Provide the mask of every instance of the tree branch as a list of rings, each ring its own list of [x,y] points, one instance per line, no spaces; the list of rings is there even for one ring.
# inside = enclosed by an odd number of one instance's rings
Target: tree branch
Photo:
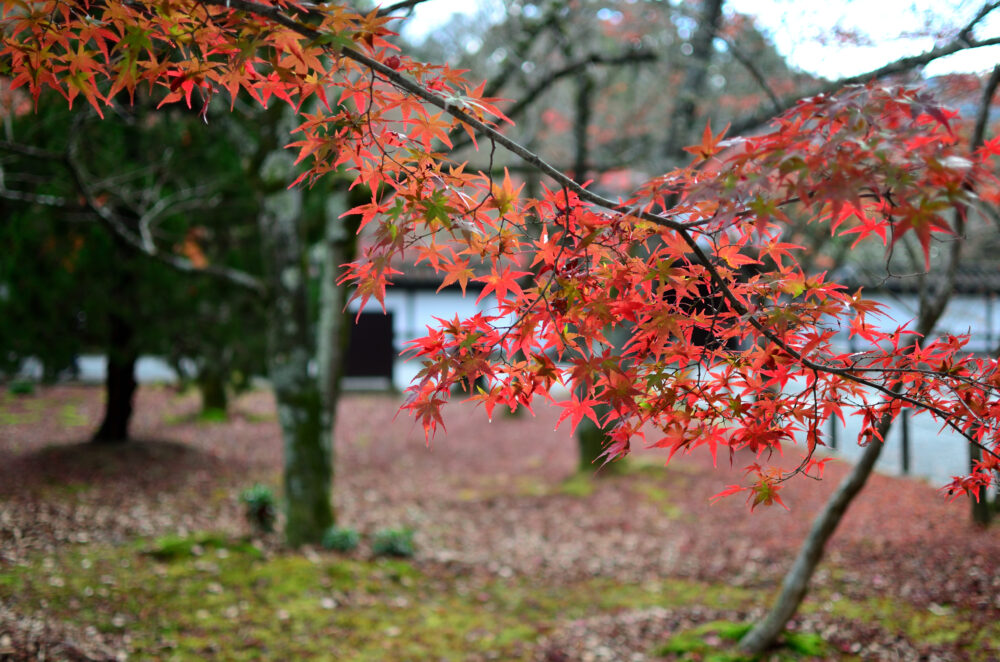
[[[0,141],[0,150],[62,164],[67,168],[86,203],[84,208],[89,209],[110,232],[131,247],[145,255],[184,273],[203,274],[219,278],[259,294],[266,294],[266,288],[263,281],[243,271],[216,265],[197,266],[189,260],[171,253],[165,253],[156,247],[147,228],[154,218],[167,209],[176,210],[176,205],[158,204],[139,217],[140,234],[133,233],[122,218],[106,206],[99,203],[77,158],[77,141],[72,139],[65,154],[9,141]],[[35,203],[68,210],[81,211],[81,207],[72,205],[64,198],[52,195],[36,194],[8,189],[0,181],[0,197],[21,202]],[[190,200],[181,200],[179,204],[190,206]]]
[[[912,70],[926,65],[933,61],[961,51],[996,45],[1000,45],[1000,36],[983,40],[970,40],[958,37],[947,44],[930,50],[920,55],[904,57],[878,68],[859,75],[845,77],[816,86],[805,92],[783,98],[778,106],[765,110],[761,110],[731,125],[730,135],[742,134],[757,128],[764,124],[776,114],[792,108],[800,98],[832,93],[847,85],[859,84]],[[1000,4],[989,5],[991,10]]]
[[[330,48],[333,51],[364,66],[399,88],[446,112],[456,119],[485,134],[492,140],[554,180],[562,187],[574,193],[582,200],[611,211],[642,219],[674,231],[689,248],[696,262],[704,267],[714,286],[734,311],[745,318],[758,333],[786,353],[802,366],[815,371],[836,375],[844,379],[872,389],[893,399],[917,407],[941,417],[946,424],[964,437],[973,441],[958,425],[949,419],[949,412],[904,394],[882,384],[859,376],[850,368],[817,363],[805,357],[796,349],[789,345],[748,311],[728,286],[715,265],[692,234],[693,225],[676,221],[666,216],[627,207],[593,192],[554,168],[539,156],[501,133],[497,129],[467,113],[459,107],[384,64],[350,47]],[[201,4],[229,8],[268,18],[310,39],[321,37],[318,31],[295,20],[276,8],[247,0],[199,0]]]
[[[67,150],[60,160],[68,169],[88,208],[95,213],[99,221],[114,235],[130,247],[147,256],[184,273],[208,275],[222,279],[230,283],[264,296],[268,291],[261,280],[243,271],[216,265],[197,266],[189,259],[159,250],[151,240],[145,241],[142,236],[137,235],[129,229],[125,220],[113,211],[98,201],[77,158],[77,140],[71,140]]]
[[[983,145],[985,138],[986,127],[989,116],[993,98],[1000,83],[1000,65],[996,65],[993,70],[984,89],[983,95],[970,144],[970,149],[973,153]]]
[[[763,74],[750,57],[739,48],[735,42],[727,38],[720,36],[716,36],[726,43],[734,58],[744,67],[765,93],[772,105],[773,113],[776,115],[782,113],[782,108],[781,103],[777,95],[767,81]]]
[[[382,7],[377,11],[377,16],[384,17],[401,10],[407,10],[408,14],[414,7],[427,1],[428,0],[401,0],[393,4]]]

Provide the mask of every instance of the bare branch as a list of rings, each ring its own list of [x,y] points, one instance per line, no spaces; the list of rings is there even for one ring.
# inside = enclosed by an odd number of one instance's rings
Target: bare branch
[[[168,211],[175,212],[190,207],[190,200],[177,200],[182,195],[191,193],[182,191],[166,200],[162,205],[155,205],[139,218],[139,234],[131,231],[124,219],[112,210],[99,202],[77,158],[78,144],[72,139],[65,154],[9,141],[0,141],[0,150],[59,163],[68,169],[77,188],[84,197],[85,205],[112,234],[143,254],[184,273],[201,274],[217,277],[260,294],[267,293],[263,281],[243,271],[216,265],[197,266],[186,258],[158,250],[147,227],[155,217]],[[81,206],[72,205],[65,199],[58,196],[36,194],[8,189],[0,181],[0,197],[21,202],[35,203],[73,211],[81,211]]]
[[[508,108],[503,111],[507,117],[514,119],[520,115],[557,81],[586,69],[590,65],[599,65],[612,66],[642,62],[656,61],[659,55],[647,49],[635,48],[616,55],[606,55],[598,53],[591,53],[573,61],[537,80],[526,90],[520,94],[518,100]],[[460,127],[453,130],[454,136],[449,136],[452,140],[454,145],[453,149],[457,150],[473,142]],[[459,139],[455,137],[460,134],[465,137]]]
[[[782,112],[793,107],[800,98],[832,93],[845,86],[855,84],[861,84],[869,81],[907,72],[924,66],[933,61],[961,51],[996,45],[1000,45],[1000,36],[983,40],[974,40],[958,37],[947,44],[930,50],[920,55],[904,57],[878,68],[862,74],[845,77],[813,87],[806,91],[781,99],[779,106],[760,110],[738,122],[731,124],[730,134],[735,135],[747,132],[762,126],[774,116],[776,110]]]
[[[72,140],[62,161],[69,171],[78,189],[84,197],[87,207],[94,212],[99,220],[106,228],[127,245],[145,255],[184,273],[210,275],[262,295],[266,294],[266,287],[261,280],[243,271],[216,265],[197,266],[189,259],[159,250],[151,240],[147,241],[141,236],[130,230],[125,220],[109,208],[98,201],[79,162],[77,153],[78,149],[77,141]]]
[[[782,110],[781,103],[777,95],[768,83],[763,74],[750,57],[740,49],[735,42],[722,36],[716,36],[726,43],[730,52],[733,56],[748,72],[751,76],[758,84],[771,102],[774,114],[779,114]]]
[[[414,7],[428,0],[401,0],[391,5],[385,6],[379,9],[376,16],[382,17],[387,16],[401,10],[406,10],[409,14]]]
[[[0,150],[9,152],[25,156],[47,160],[61,161],[63,157],[61,153],[40,149],[33,146],[7,141],[0,141]]]
[[[0,185],[0,197],[9,200],[34,204],[38,204],[50,207],[68,210],[79,211],[80,207],[69,204],[66,199],[58,196],[42,194],[37,194],[16,190],[9,189],[4,186]]]
[[[974,152],[983,145],[985,138],[986,127],[993,98],[1000,83],[1000,65],[995,66],[985,87],[976,122],[972,138],[970,142],[970,149]]]

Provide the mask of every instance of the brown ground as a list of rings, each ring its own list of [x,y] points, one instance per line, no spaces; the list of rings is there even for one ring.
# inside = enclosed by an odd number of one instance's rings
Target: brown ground
[[[572,497],[549,488],[574,473],[576,448],[564,430],[552,432],[557,412],[540,406],[537,417],[501,417],[489,424],[482,412],[461,404],[446,411],[447,430],[425,447],[422,431],[403,415],[394,419],[398,400],[379,396],[347,396],[343,401],[336,437],[338,475],[334,497],[340,520],[364,531],[407,524],[418,531],[418,563],[467,567],[501,576],[524,576],[555,583],[596,575],[634,583],[668,575],[763,589],[775,587],[817,511],[847,467],[831,462],[824,481],[798,480],[781,493],[791,512],[775,507],[750,514],[739,496],[711,506],[707,498],[740,478],[739,468],[714,470],[704,458],[676,458],[657,487],[668,495],[673,517],[661,505],[639,495],[627,480],[600,481],[590,496]],[[204,530],[246,533],[236,494],[254,481],[279,484],[281,448],[269,392],[254,392],[240,399],[230,423],[196,424],[197,399],[163,388],[143,388],[138,396],[133,431],[137,441],[116,449],[81,445],[99,417],[101,392],[95,388],[60,386],[21,400],[7,400],[0,426],[0,567],[69,543],[106,541],[116,543],[137,537]],[[816,581],[853,599],[890,598],[923,610],[966,610],[974,624],[992,624],[1000,613],[1000,534],[971,527],[965,504],[947,504],[932,487],[917,481],[875,476],[843,522]],[[540,659],[627,659],[682,624],[717,618],[745,618],[748,614],[716,614],[708,607],[696,613],[658,610],[613,615],[565,624],[540,644]],[[865,657],[885,659],[964,659],[961,643],[916,645],[864,619],[846,621],[814,615],[801,619],[798,626],[820,632]]]

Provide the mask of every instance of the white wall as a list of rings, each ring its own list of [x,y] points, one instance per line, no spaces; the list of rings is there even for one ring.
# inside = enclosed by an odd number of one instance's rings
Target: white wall
[[[393,314],[393,331],[395,350],[397,356],[404,350],[408,341],[427,335],[427,326],[436,326],[437,322],[432,318],[452,319],[457,315],[462,319],[487,310],[494,305],[494,297],[486,296],[481,303],[476,304],[477,292],[469,291],[464,297],[460,290],[448,290],[436,293],[432,290],[412,290],[394,289],[389,287],[385,299],[385,311]],[[417,360],[406,361],[400,356],[394,364],[393,385],[401,391],[411,384],[421,367]],[[366,314],[382,312],[377,301],[370,301],[365,309]],[[356,314],[359,304],[355,300],[349,307],[350,311]]]

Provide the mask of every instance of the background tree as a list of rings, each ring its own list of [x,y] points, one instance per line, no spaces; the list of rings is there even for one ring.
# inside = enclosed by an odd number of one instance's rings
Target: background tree
[[[285,110],[277,106],[268,113],[252,112],[245,121],[229,117],[223,108],[210,138],[196,114],[177,110],[145,116],[142,107],[121,112],[137,114],[122,127],[105,122],[69,121],[64,110],[56,131],[46,131],[47,123],[33,124],[18,142],[5,144],[7,152],[29,160],[34,168],[52,173],[54,163],[62,177],[42,178],[25,171],[21,179],[46,182],[44,188],[9,189],[5,196],[15,204],[32,203],[26,213],[74,214],[98,221],[106,231],[97,238],[118,248],[98,262],[117,275],[78,300],[107,307],[108,413],[94,439],[125,440],[135,386],[134,365],[141,351],[176,357],[182,351],[195,360],[206,406],[219,407],[228,376],[235,368],[254,369],[254,330],[270,326],[270,373],[279,404],[279,421],[291,449],[286,454],[286,535],[292,544],[317,541],[334,520],[331,504],[332,450],[330,443],[338,373],[345,334],[343,289],[332,282],[335,266],[350,260],[355,240],[349,222],[338,217],[348,206],[343,196],[305,203],[305,192],[286,189],[296,172],[280,140],[291,128]],[[162,282],[146,279],[141,271],[125,274],[124,267],[155,270]],[[311,265],[306,255],[314,243],[321,248],[321,264]],[[218,283],[191,280],[191,273],[213,276]],[[167,156],[151,165],[140,158],[159,153]],[[310,366],[323,355],[318,378]],[[7,169],[28,168],[25,163],[11,163]],[[265,271],[268,284],[251,273]],[[42,235],[61,235],[55,226]],[[177,271],[188,272],[187,281],[180,280]],[[258,322],[267,311],[268,326]],[[84,164],[79,154],[94,155]],[[318,266],[319,280],[309,271]],[[233,287],[245,291],[233,297]]]
[[[240,220],[245,217],[247,194],[234,188],[238,164],[220,142],[191,143],[190,125],[198,118],[178,112],[152,115],[140,108],[123,110],[124,128],[88,118],[86,109],[71,114],[50,105],[39,121],[21,117],[10,124],[10,134],[19,141],[3,143],[5,183],[0,193],[11,214],[5,228],[17,249],[5,256],[6,279],[11,296],[3,303],[25,323],[4,342],[8,361],[15,364],[28,357],[40,358],[49,376],[73,367],[77,354],[97,350],[107,355],[106,412],[94,440],[114,442],[127,440],[135,386],[135,365],[141,353],[168,355],[183,342],[189,351],[196,348],[186,338],[202,337],[202,352],[188,354],[193,357],[225,355],[217,347],[204,347],[209,334],[191,332],[209,325],[208,319],[226,308],[210,298],[204,282],[185,281],[166,265],[142,258],[118,236],[99,229],[84,190],[114,206],[119,220],[147,238],[174,244],[195,263],[207,260],[199,245],[210,232],[221,250],[239,252]],[[17,314],[44,308],[47,314]],[[251,317],[241,321],[254,329]]]

